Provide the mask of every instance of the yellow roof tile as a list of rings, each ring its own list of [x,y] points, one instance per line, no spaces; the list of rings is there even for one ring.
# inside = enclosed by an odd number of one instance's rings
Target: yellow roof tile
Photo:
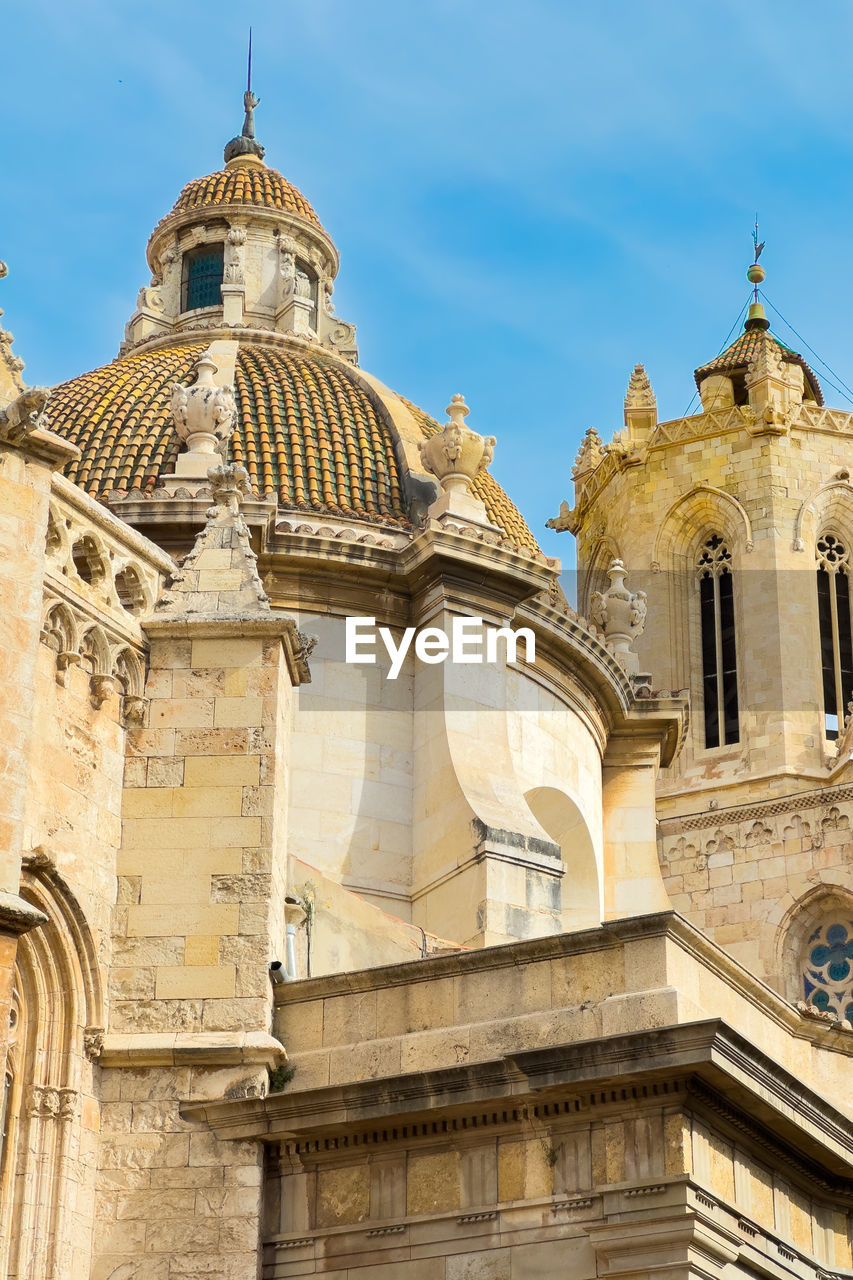
[[[254,164],[248,165],[233,164],[221,171],[192,180],[182,190],[172,210],[172,214],[222,204],[249,204],[259,207],[283,210],[302,218],[318,229],[324,230],[313,208],[303,195],[276,170]]]
[[[339,363],[269,345],[240,343],[236,361],[234,387],[238,411],[229,457],[247,468],[254,492],[274,494],[282,507],[297,511],[334,514],[408,527],[407,505],[391,429],[354,373]],[[170,413],[171,388],[174,383],[190,383],[205,343],[188,341],[124,357],[54,388],[50,406],[51,428],[80,446],[81,456],[67,465],[66,475],[97,499],[111,493],[152,492],[162,475],[173,471],[180,445]],[[484,502],[490,519],[516,543],[530,550],[538,549],[534,537],[515,506],[490,474],[484,471],[475,481],[474,490]],[[441,429],[431,417],[405,400],[425,437]]]

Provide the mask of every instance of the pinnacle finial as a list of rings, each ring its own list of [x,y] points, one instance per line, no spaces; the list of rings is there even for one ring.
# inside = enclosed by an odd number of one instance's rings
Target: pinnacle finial
[[[757,212],[752,234],[754,253],[754,259],[747,272],[747,278],[753,285],[753,297],[744,326],[745,331],[756,329],[769,329],[769,322],[766,318],[763,307],[759,300],[759,284],[763,282],[766,276],[764,268],[760,266],[758,260],[765,246],[765,241],[759,241],[759,229]]]
[[[261,101],[253,92],[251,86],[252,54],[252,30],[250,26],[249,33],[247,72],[247,88],[243,95],[244,113],[244,120],[241,134],[233,139],[226,145],[224,155],[226,163],[234,159],[252,156],[259,160],[263,160],[264,148],[255,138],[254,111]]]

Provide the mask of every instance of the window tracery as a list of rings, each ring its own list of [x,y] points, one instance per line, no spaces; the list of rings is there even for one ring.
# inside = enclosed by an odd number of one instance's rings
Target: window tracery
[[[706,749],[739,741],[739,730],[733,582],[731,553],[719,534],[714,533],[702,544],[697,563],[699,585],[702,664],[702,684]]]
[[[845,720],[845,709],[853,697],[853,640],[851,636],[850,555],[847,545],[834,533],[826,532],[819,537],[816,546],[818,607],[825,732],[827,739],[837,738]]]
[[[817,925],[808,937],[802,964],[803,996],[807,1003],[820,1011],[853,1022],[853,912],[837,912]]]

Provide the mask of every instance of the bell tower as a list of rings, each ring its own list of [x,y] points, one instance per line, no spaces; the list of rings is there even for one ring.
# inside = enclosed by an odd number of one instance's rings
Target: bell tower
[[[668,882],[672,903],[704,928],[717,910],[724,937],[749,962],[772,972],[770,933],[764,934],[765,959],[759,958],[754,900],[779,917],[816,880],[844,881],[824,846],[823,822],[850,821],[834,802],[853,779],[853,657],[850,575],[853,570],[853,413],[825,406],[819,381],[805,359],[772,333],[758,290],[766,275],[756,256],[746,275],[754,287],[743,330],[723,352],[694,371],[701,411],[675,420],[658,421],[651,384],[641,364],[631,374],[622,426],[606,444],[593,428],[585,436],[574,467],[575,499],[549,526],[574,533],[578,541],[579,613],[594,619],[594,603],[615,557],[623,561],[631,588],[647,595],[649,622],[636,644],[641,670],[651,673],[653,689],[690,695],[690,724],[684,749],[658,783],[659,850],[666,870],[679,869]]]
[[[690,692],[691,729],[687,746],[663,783],[663,791],[694,805],[701,794],[765,786],[774,792],[826,780],[844,721],[838,707],[851,699],[847,558],[853,542],[853,496],[849,478],[853,415],[824,407],[820,384],[805,360],[773,335],[757,290],[766,273],[756,260],[747,273],[755,288],[742,333],[726,350],[694,372],[702,411],[677,420],[658,422],[654,393],[642,364],[634,367],[625,401],[624,425],[606,445],[592,429],[585,437],[574,468],[575,503],[550,525],[576,533],[581,586],[580,611],[586,615],[614,557],[625,562],[632,588],[646,590],[652,624],[638,642],[641,667],[651,673],[655,687]]]

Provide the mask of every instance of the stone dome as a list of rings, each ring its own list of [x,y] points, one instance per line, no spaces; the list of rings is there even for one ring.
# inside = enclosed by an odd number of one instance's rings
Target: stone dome
[[[408,529],[420,519],[437,487],[421,461],[418,444],[441,428],[434,419],[359,369],[354,325],[339,318],[331,301],[339,261],[337,251],[310,204],[292,184],[263,161],[264,149],[254,136],[255,97],[246,91],[243,133],[226,145],[224,169],[186,183],[170,213],[157,224],[147,246],[152,281],[141,289],[117,360],[55,387],[50,404],[51,428],[77,445],[82,453],[66,467],[66,475],[96,499],[110,503],[177,492],[182,444],[172,413],[172,388],[194,383],[200,358],[209,346],[219,387],[233,387],[236,411],[226,456],[246,468],[255,496],[275,500],[281,510]],[[538,552],[536,540],[517,509],[491,475],[483,471],[472,484],[490,519],[516,546]],[[215,277],[206,296],[190,295],[186,282],[197,258]],[[196,490],[206,482],[196,475]]]
[[[411,500],[400,464],[399,418],[408,419],[417,438],[425,438],[441,428],[428,414],[373,381],[350,363],[328,352],[274,336],[222,334],[233,351],[233,381],[237,412],[228,457],[246,467],[255,494],[274,496],[282,510],[347,518],[407,528]],[[169,407],[173,383],[192,384],[198,359],[211,340],[189,336],[150,349],[127,353],[111,363],[55,387],[50,403],[51,429],[78,445],[82,455],[67,465],[65,474],[92,496],[105,502],[126,496],[150,496],[173,467],[181,447]],[[531,551],[538,549],[534,536],[516,507],[490,474],[483,471],[473,484],[491,519],[514,543]]]

